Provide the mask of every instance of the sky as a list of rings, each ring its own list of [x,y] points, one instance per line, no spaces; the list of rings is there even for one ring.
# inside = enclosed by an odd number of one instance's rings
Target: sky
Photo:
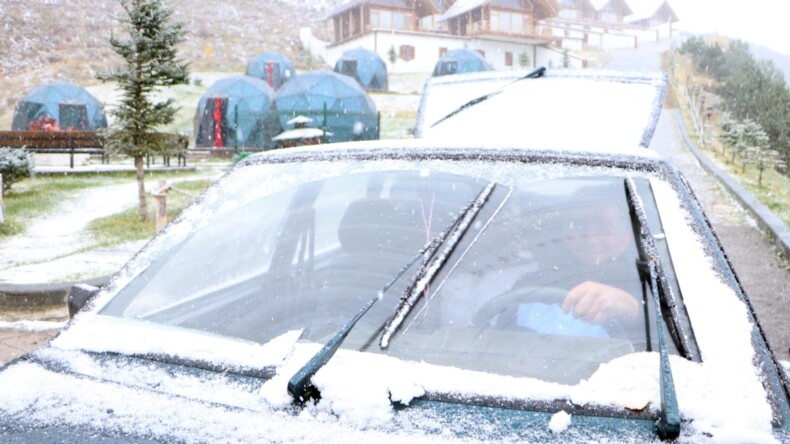
[[[697,33],[716,33],[770,48],[775,51],[790,55],[790,29],[786,21],[790,15],[790,1],[784,0],[669,0],[670,5],[678,16],[680,20],[679,27],[687,31]],[[641,0],[631,0],[637,2]]]

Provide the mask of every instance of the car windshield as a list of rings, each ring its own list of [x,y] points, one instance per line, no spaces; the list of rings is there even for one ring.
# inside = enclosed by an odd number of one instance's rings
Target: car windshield
[[[636,264],[638,256],[623,184],[623,172],[563,166],[509,165],[498,178],[457,161],[451,168],[439,163],[383,163],[376,168],[356,171],[354,162],[326,162],[323,177],[309,176],[312,180],[281,186],[226,211],[220,211],[154,261],[101,309],[102,314],[162,323],[264,343],[292,330],[302,330],[302,340],[325,342],[405,267],[432,238],[449,228],[460,213],[492,180],[497,186],[436,277],[419,298],[386,349],[379,346],[379,335],[419,268],[419,261],[408,269],[352,331],[343,348],[387,354],[398,358],[514,376],[527,376],[571,384],[589,376],[602,364],[620,356],[649,349],[643,290]],[[293,164],[250,166],[286,177]],[[637,178],[648,207],[652,205],[647,177]]]

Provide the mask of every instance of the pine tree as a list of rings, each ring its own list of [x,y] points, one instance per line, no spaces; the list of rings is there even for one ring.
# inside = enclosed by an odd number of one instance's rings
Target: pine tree
[[[526,51],[522,51],[519,56],[519,64],[522,68],[526,68],[530,65],[531,61],[529,56],[527,52]]]
[[[188,64],[177,58],[176,45],[184,40],[185,31],[183,23],[171,23],[174,10],[166,8],[162,0],[118,0],[126,13],[120,22],[126,35],[124,39],[111,36],[110,43],[114,50],[125,62],[124,68],[96,76],[103,81],[116,81],[123,94],[122,101],[113,113],[117,120],[108,131],[108,148],[133,158],[138,182],[139,214],[142,221],[147,221],[147,207],[145,194],[143,162],[146,157],[163,151],[165,138],[157,135],[156,129],[171,122],[177,110],[173,105],[173,98],[157,103],[153,97],[158,88],[189,83]]]
[[[397,57],[398,55],[394,47],[395,46],[391,46],[388,52],[388,57],[391,63],[393,64],[397,61]]]
[[[746,153],[742,168],[744,172],[746,162],[752,163],[757,167],[759,172],[758,185],[762,187],[762,176],[766,167],[773,162],[774,155],[770,148],[768,136],[760,124],[751,120],[747,120],[744,124],[743,137],[746,148]]]

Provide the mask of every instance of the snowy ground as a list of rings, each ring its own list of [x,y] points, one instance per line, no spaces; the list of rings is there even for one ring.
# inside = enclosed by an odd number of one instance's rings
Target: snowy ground
[[[137,204],[137,184],[133,178],[126,183],[86,189],[75,194],[71,198],[60,203],[50,214],[35,221],[27,228],[25,234],[0,241],[0,284],[34,284],[71,282],[113,274],[147,241],[138,241],[107,248],[97,248],[97,241],[84,230],[92,220],[109,216],[128,210]],[[179,180],[189,180],[199,178],[217,178],[225,166],[221,164],[199,169],[195,175],[179,176]],[[148,192],[155,184],[147,182]]]

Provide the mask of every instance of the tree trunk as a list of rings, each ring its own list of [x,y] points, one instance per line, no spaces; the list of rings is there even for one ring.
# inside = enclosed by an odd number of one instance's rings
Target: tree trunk
[[[142,222],[146,222],[148,216],[146,199],[145,195],[144,174],[144,160],[142,156],[135,156],[134,160],[136,171],[136,177],[138,185],[138,197],[139,203],[138,207],[140,219]]]
[[[759,165],[759,166],[758,187],[762,187],[762,182],[763,170],[765,169],[765,165],[761,162]]]

